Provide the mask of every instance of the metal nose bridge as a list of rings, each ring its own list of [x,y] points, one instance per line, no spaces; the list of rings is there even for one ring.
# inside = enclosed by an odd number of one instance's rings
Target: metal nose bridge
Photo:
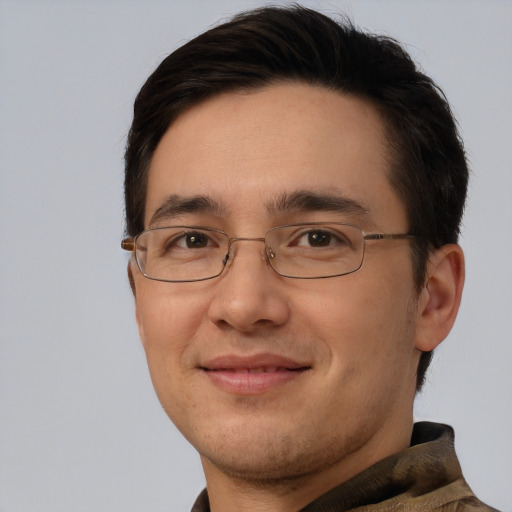
[[[265,243],[266,239],[263,237],[258,237],[254,238],[250,237],[233,237],[228,239],[228,251],[224,259],[223,264],[226,265],[229,260],[233,260],[231,249],[234,242],[243,241],[256,241]],[[267,262],[274,255],[271,247],[265,247],[265,254],[267,258]]]

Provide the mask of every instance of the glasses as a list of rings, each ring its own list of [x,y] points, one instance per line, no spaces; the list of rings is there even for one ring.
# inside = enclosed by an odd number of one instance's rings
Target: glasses
[[[410,234],[364,233],[359,227],[342,223],[307,223],[277,226],[267,232],[264,238],[233,238],[221,230],[206,227],[190,226],[173,226],[148,229],[133,238],[127,238],[122,241],[122,248],[133,252],[139,269],[146,278],[168,282],[190,282],[212,279],[220,275],[233,255],[232,247],[235,242],[246,241],[264,242],[266,258],[274,271],[283,277],[301,279],[316,279],[340,276],[355,272],[361,267],[364,257],[366,240],[389,240],[412,239],[418,237]]]

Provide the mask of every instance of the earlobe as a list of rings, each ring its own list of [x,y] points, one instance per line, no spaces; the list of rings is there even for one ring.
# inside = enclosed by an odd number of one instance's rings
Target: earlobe
[[[415,345],[418,350],[429,352],[435,349],[446,337],[454,324],[460,304],[465,275],[464,256],[461,246],[454,244],[448,244],[433,252],[430,256],[427,265],[427,276],[425,284],[418,301],[418,314]]]

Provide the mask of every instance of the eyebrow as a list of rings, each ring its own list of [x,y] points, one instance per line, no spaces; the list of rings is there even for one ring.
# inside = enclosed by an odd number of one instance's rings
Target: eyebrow
[[[218,202],[208,196],[200,195],[185,197],[177,195],[171,195],[164,200],[156,210],[151,217],[149,226],[160,220],[165,219],[174,218],[184,214],[202,212],[211,213],[220,216],[225,215],[226,209]]]
[[[360,203],[341,194],[327,194],[304,190],[300,190],[290,194],[284,193],[267,204],[267,211],[270,216],[304,212],[325,211],[346,214],[361,218],[368,217],[368,209]],[[184,197],[175,194],[167,197],[154,212],[150,220],[149,226],[163,219],[171,219],[187,213],[209,213],[221,217],[226,215],[227,208],[213,198],[203,195]]]
[[[329,194],[319,193],[307,190],[302,190],[289,194],[283,194],[267,205],[267,210],[270,215],[286,214],[304,211],[306,212],[325,211],[351,215],[363,218],[368,216],[368,209],[362,204],[341,194]]]

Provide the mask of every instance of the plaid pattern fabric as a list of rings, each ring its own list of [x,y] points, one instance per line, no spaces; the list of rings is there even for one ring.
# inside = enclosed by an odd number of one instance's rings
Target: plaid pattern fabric
[[[452,428],[446,425],[427,422],[415,423],[410,447],[403,451],[387,457],[346,482],[326,493],[304,508],[300,512],[392,512],[396,511],[413,512],[499,512],[480,502],[473,494],[463,477],[454,449],[454,434]],[[205,489],[199,496],[190,512],[210,512],[207,493]]]

